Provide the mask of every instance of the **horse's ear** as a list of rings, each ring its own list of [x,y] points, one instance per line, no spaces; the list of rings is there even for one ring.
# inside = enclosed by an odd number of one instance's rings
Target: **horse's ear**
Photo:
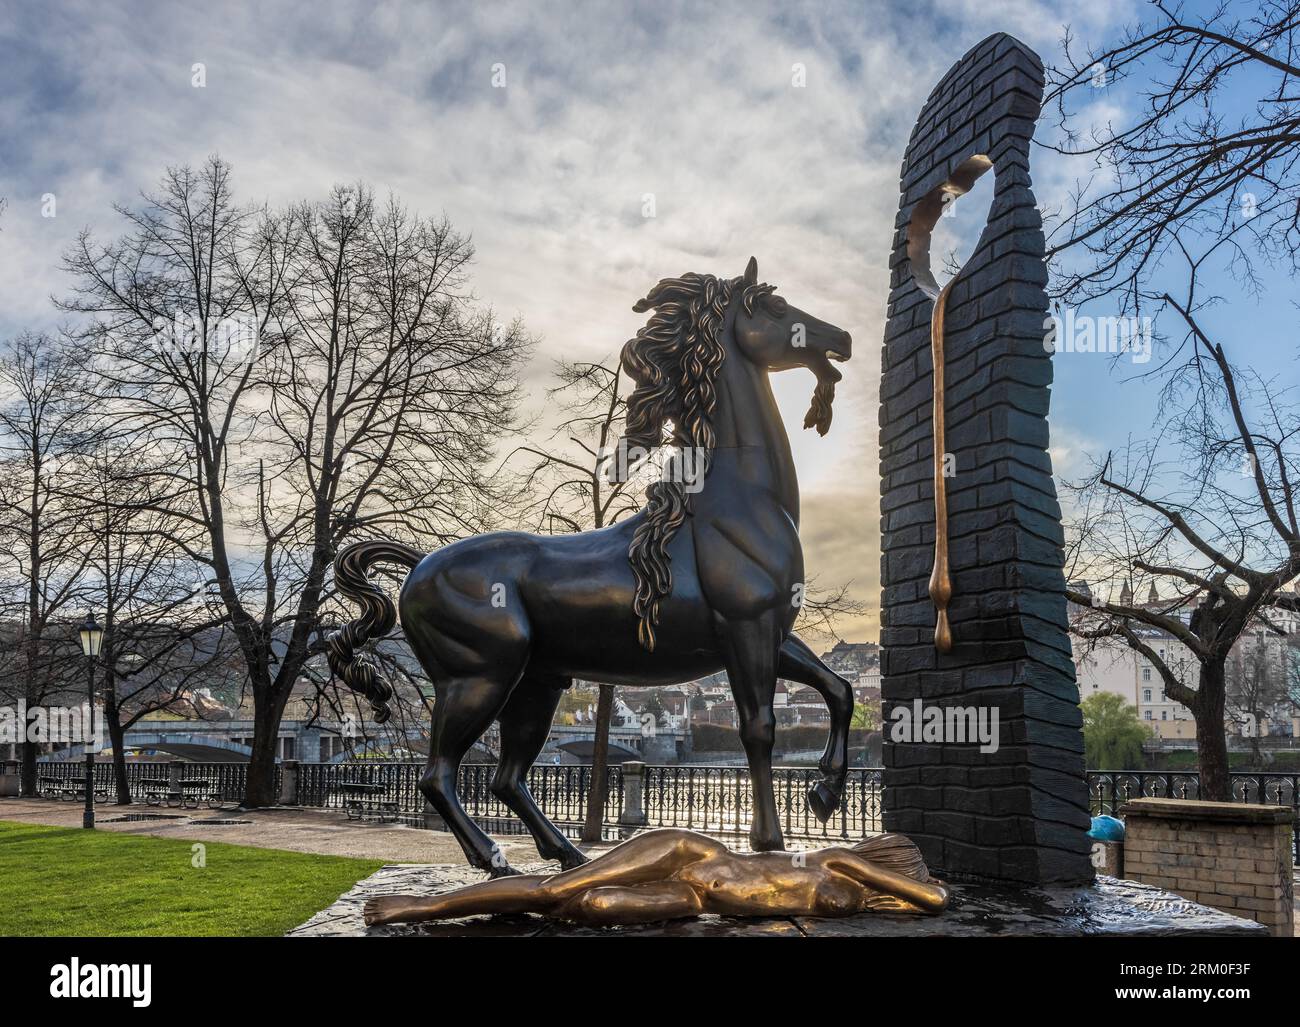
[[[757,267],[756,258],[751,256],[745,270],[744,277],[744,284],[751,286],[757,284]]]

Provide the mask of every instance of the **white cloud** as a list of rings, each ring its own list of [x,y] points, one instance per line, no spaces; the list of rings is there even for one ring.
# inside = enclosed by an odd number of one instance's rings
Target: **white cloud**
[[[241,194],[275,203],[322,194],[332,182],[362,177],[428,214],[444,211],[477,242],[476,293],[506,317],[518,314],[543,340],[529,381],[542,384],[550,357],[612,355],[639,325],[630,305],[660,277],[691,270],[737,275],[749,254],[794,303],[853,332],[855,343],[828,440],[798,430],[812,384],[802,372],[781,376],[775,389],[790,428],[805,493],[851,498],[808,506],[858,516],[863,532],[875,536],[878,360],[901,154],[916,114],[933,84],[964,51],[995,28],[1009,30],[1047,51],[1068,19],[1089,30],[1127,13],[1131,5],[1103,3],[1066,11],[1033,0],[959,1],[932,7],[883,3],[646,4],[619,11],[553,4],[319,4],[274,12],[259,4],[128,6],[65,3],[21,10],[0,33],[0,107],[11,130],[0,170],[0,193],[12,200],[0,239],[0,336],[57,319],[45,297],[68,287],[56,269],[60,253],[84,224],[108,235],[117,229],[110,204],[129,203],[171,163],[196,163],[213,151],[232,161]],[[59,196],[58,219],[39,218],[39,196],[50,190]],[[191,65],[204,62],[207,87],[191,87]],[[838,526],[808,524],[809,539],[837,533]],[[806,67],[806,88],[790,85],[795,61]],[[654,193],[657,217],[640,217],[645,193]],[[505,65],[507,87],[492,88],[493,64]],[[870,564],[853,576],[873,584],[879,571]],[[809,570],[827,556],[813,543]]]

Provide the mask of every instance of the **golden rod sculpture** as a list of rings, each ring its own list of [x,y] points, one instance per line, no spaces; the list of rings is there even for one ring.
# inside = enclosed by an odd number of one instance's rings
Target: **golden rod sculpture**
[[[928,590],[936,609],[935,647],[941,652],[949,652],[952,647],[952,635],[948,619],[947,608],[953,592],[949,565],[947,504],[945,466],[946,445],[945,438],[945,379],[944,322],[947,298],[957,279],[953,277],[943,288],[934,302],[931,326],[931,338],[933,381],[932,431],[933,439],[933,484],[935,511],[935,549],[934,564]]]
[[[934,230],[940,218],[953,210],[952,204],[971,189],[976,181],[994,165],[986,154],[975,154],[962,161],[945,181],[928,192],[915,206],[908,224],[907,253],[912,274],[919,289],[934,301],[931,323],[931,340],[933,379],[933,405],[932,409],[935,519],[935,558],[928,590],[936,609],[935,647],[943,653],[952,649],[952,635],[947,610],[953,593],[949,559],[946,479],[944,475],[945,441],[945,387],[944,324],[947,299],[960,271],[940,290],[931,268],[930,247]]]
[[[378,896],[365,904],[364,921],[371,926],[458,918],[472,915],[531,913],[590,926],[628,925],[692,917],[706,913],[746,917],[812,916],[841,917],[867,911],[939,913],[949,902],[948,888],[930,878],[918,848],[904,836],[894,834],[872,837],[850,847],[834,847],[802,852],[765,851],[738,854],[711,837],[680,828],[664,828],[637,835],[579,867],[552,875],[517,875],[494,878],[435,896]]]

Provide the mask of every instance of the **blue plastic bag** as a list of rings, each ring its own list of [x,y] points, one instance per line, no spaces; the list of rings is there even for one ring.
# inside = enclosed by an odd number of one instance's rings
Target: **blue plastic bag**
[[[1092,818],[1090,831],[1087,836],[1095,840],[1106,842],[1120,842],[1124,840],[1125,832],[1124,821],[1108,815],[1101,815]]]

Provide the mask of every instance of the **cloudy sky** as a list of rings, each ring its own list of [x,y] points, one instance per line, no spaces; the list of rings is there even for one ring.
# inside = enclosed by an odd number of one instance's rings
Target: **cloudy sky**
[[[834,428],[826,440],[798,431],[813,381],[802,370],[781,376],[777,389],[795,444],[805,502],[804,533],[809,571],[827,583],[851,578],[872,614],[843,628],[852,639],[874,638],[878,597],[876,395],[890,243],[902,149],[924,98],[952,61],[991,31],[1010,31],[1052,61],[1066,22],[1080,39],[1101,41],[1134,16],[1136,4],[1123,0],[1054,3],[1019,0],[752,2],[738,4],[400,3],[250,4],[12,4],[0,29],[0,194],[10,199],[0,240],[0,337],[57,323],[48,297],[67,288],[56,269],[59,253],[82,227],[116,233],[112,203],[129,203],[170,164],[195,163],[216,152],[233,163],[240,196],[275,203],[323,195],[333,182],[364,179],[426,213],[443,212],[476,243],[475,291],[503,316],[519,316],[542,341],[528,381],[539,404],[552,357],[611,357],[641,322],[630,306],[658,278],[691,270],[738,275],[749,255],[792,302],[853,332],[856,352],[840,390]],[[1097,368],[1073,380],[1059,374],[1052,421],[1056,453],[1066,467],[1125,428],[1096,412]],[[1035,178],[1042,203],[1066,186],[1069,174],[1040,150]],[[57,217],[42,217],[42,198],[53,193]],[[655,217],[642,216],[649,193]]]

